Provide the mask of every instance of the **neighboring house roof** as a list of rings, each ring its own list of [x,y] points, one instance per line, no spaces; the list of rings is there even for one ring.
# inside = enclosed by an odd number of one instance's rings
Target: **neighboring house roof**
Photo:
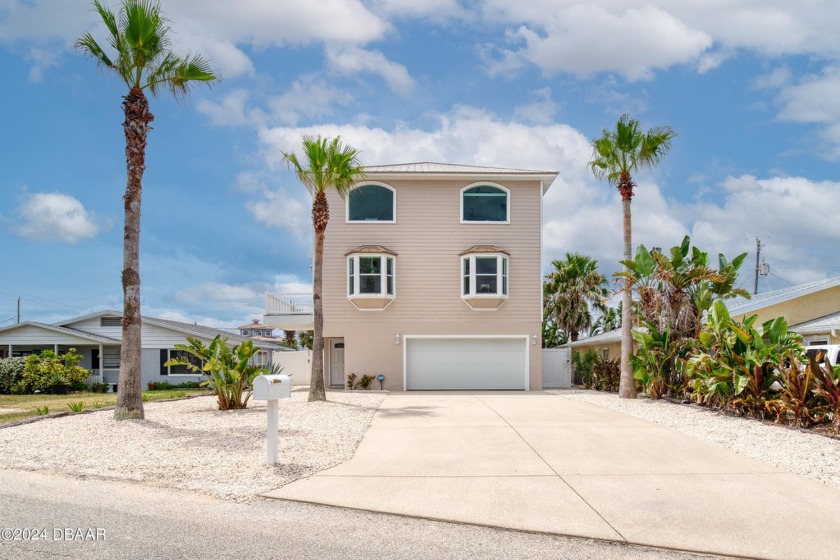
[[[751,314],[762,309],[827,289],[840,286],[840,277],[836,277],[754,295],[749,299],[739,297],[724,301],[731,315],[739,315]],[[840,312],[791,326],[790,329],[800,334],[821,333],[833,330],[840,330]],[[582,339],[563,346],[573,347],[620,342],[621,338],[620,328],[594,336]]]
[[[836,331],[840,330],[840,312],[835,313],[790,326],[790,330],[800,334],[808,334],[827,333],[831,331]]]
[[[546,182],[545,191],[559,174],[554,171],[519,169],[432,162],[413,162],[396,164],[364,166],[364,172],[370,178],[420,178],[445,179],[455,177],[466,177],[508,179],[532,179]]]
[[[213,338],[219,334],[231,342],[236,343],[254,339],[222,329],[196,324],[145,316],[141,316],[143,322],[163,328],[176,331],[186,335],[204,338]],[[100,316],[112,316],[121,317],[123,313],[113,310],[103,310],[55,323],[47,326],[76,334],[80,337],[82,333],[88,338],[94,337],[98,339],[104,339],[104,343],[120,343],[120,339],[105,337],[64,326],[77,323]],[[259,345],[262,349],[280,350],[284,348],[279,342],[261,341]]]
[[[749,299],[739,297],[726,301],[727,308],[733,316],[751,313],[763,308],[782,303],[810,294],[835,287],[840,285],[840,277],[826,279],[754,295]]]
[[[262,324],[258,319],[253,319],[251,323],[235,327],[239,330],[250,329],[271,329],[273,328]]]
[[[30,326],[57,333],[69,335],[98,343],[107,344],[120,344],[120,340],[110,337],[99,335],[76,329],[50,324],[30,321],[26,321],[4,327],[0,327],[0,333],[9,331],[28,326]]]
[[[608,331],[599,334],[562,345],[562,347],[576,347],[602,344],[621,343],[621,328]]]

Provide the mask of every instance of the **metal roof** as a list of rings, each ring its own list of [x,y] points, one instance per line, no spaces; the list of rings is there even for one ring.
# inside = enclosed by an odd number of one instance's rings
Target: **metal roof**
[[[789,328],[798,334],[808,334],[825,333],[834,330],[840,330],[840,312],[838,312],[794,325]]]
[[[12,330],[26,326],[31,326],[63,334],[65,334],[99,343],[110,344],[120,344],[120,340],[115,338],[95,334],[75,329],[53,324],[42,323],[38,322],[27,321],[0,328],[0,333]]]
[[[486,166],[481,166],[432,162],[413,162],[407,163],[365,166],[364,169],[366,174],[379,173],[444,173],[451,174],[455,173],[464,174],[499,174],[512,175],[516,174],[527,175],[545,175],[549,174],[556,175],[558,172],[542,170],[532,170]]]
[[[146,316],[142,316],[143,322],[183,333],[189,336],[194,336],[213,339],[218,334],[232,342],[237,343],[252,339],[231,331],[192,323],[188,323]],[[67,327],[65,325],[76,323],[99,316],[110,316],[121,317],[123,313],[113,310],[103,310],[48,325],[33,323],[39,325],[49,327],[54,330],[70,333],[94,340],[102,339],[103,342],[121,344],[121,339],[106,337]],[[279,341],[275,343],[264,341],[259,341],[258,347],[265,349],[284,349]],[[0,327],[0,331],[5,330]]]
[[[562,347],[571,347],[586,346],[598,344],[609,344],[619,342],[621,342],[621,329],[620,328],[600,333],[594,336],[588,337],[562,345]]]
[[[764,308],[789,301],[810,294],[835,287],[840,285],[840,277],[826,279],[754,295],[748,300],[741,297],[734,298],[726,301],[727,308],[731,314],[736,315],[751,313]]]
[[[403,178],[426,179],[454,179],[471,178],[491,180],[536,180],[543,181],[545,185],[544,192],[548,189],[558,175],[557,171],[537,170],[456,164],[434,162],[413,162],[407,163],[365,166],[364,171],[369,179]]]

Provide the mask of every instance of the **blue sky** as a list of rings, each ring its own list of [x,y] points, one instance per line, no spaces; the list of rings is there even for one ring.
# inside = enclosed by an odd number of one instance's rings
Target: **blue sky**
[[[364,164],[433,161],[555,170],[561,174],[545,198],[544,262],[574,250],[594,256],[609,274],[621,255],[621,216],[618,195],[588,172],[589,141],[626,111],[646,125],[670,125],[679,133],[672,151],[656,171],[639,175],[633,210],[634,243],[670,247],[687,235],[709,253],[753,251],[758,236],[771,272],[759,282],[762,291],[840,274],[840,178],[840,37],[835,30],[840,4],[816,1],[794,4],[781,0],[586,1],[409,0],[254,0],[237,4],[218,0],[164,0],[177,52],[202,52],[224,78],[214,89],[198,89],[185,101],[162,96],[150,100],[155,119],[149,139],[143,197],[141,260],[143,313],[231,327],[261,315],[263,291],[305,291],[310,283],[310,215],[306,191],[282,165],[279,152],[297,149],[302,133],[338,135],[360,149]],[[54,320],[103,308],[121,308],[122,195],[126,187],[121,102],[126,87],[72,48],[75,38],[88,29],[101,38],[102,28],[85,0],[0,0],[0,65],[4,70],[0,232],[4,261],[0,278],[0,323],[13,316],[20,296],[23,320]],[[745,287],[752,286],[752,254],[741,276]]]

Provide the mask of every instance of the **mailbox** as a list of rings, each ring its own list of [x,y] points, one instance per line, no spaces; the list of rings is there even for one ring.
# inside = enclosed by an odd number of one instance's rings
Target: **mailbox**
[[[260,375],[253,379],[253,387],[252,398],[255,400],[275,400],[283,398],[291,398],[291,381],[288,375],[281,374],[279,375]]]

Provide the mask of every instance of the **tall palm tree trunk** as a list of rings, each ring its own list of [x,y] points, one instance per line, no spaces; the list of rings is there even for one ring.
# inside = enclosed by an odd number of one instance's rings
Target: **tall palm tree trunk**
[[[326,401],[324,374],[324,358],[323,325],[322,274],[323,250],[325,231],[329,216],[329,208],[325,193],[319,192],[313,202],[312,216],[315,233],[315,240],[313,274],[313,318],[314,328],[312,352],[312,366],[310,388],[308,401]]]
[[[125,216],[122,282],[124,305],[122,321],[122,335],[118,397],[114,415],[116,420],[144,418],[141,381],[141,325],[140,302],[139,246],[142,182],[145,166],[145,152],[147,135],[154,117],[150,112],[147,99],[140,88],[132,88],[123,101],[125,120],[123,124],[126,141],[127,184],[124,199]]]
[[[619,398],[636,398],[637,394],[630,358],[633,343],[632,334],[632,302],[630,281],[625,280],[622,292],[621,358],[621,368],[619,394]],[[632,194],[632,182],[628,174],[627,179],[623,178],[618,186],[622,196],[623,220],[624,260],[632,260],[631,206]]]

